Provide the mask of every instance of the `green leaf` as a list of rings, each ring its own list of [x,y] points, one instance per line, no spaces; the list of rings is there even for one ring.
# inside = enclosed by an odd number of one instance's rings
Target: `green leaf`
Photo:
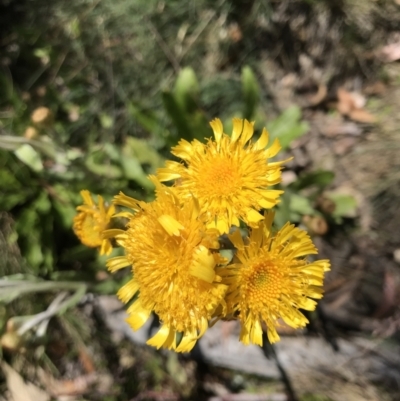
[[[6,307],[2,304],[0,302],[0,332],[2,332],[3,328],[5,325],[6,324],[8,315]]]
[[[185,114],[185,110],[182,109],[180,105],[176,100],[174,96],[169,92],[163,92],[162,97],[163,103],[166,111],[172,120],[178,132],[179,137],[191,141],[194,137],[194,133],[191,132],[189,124]]]
[[[176,80],[173,92],[174,97],[180,108],[186,112],[193,112],[197,107],[196,100],[199,94],[199,86],[197,78],[195,73],[193,69],[189,67],[185,67],[180,71]]]
[[[41,140],[27,139],[23,137],[9,135],[0,135],[0,148],[8,150],[17,150],[25,145],[31,146],[36,150],[53,159],[56,157],[57,153],[55,146],[51,139],[47,137],[41,137],[45,140],[39,139]]]
[[[103,128],[108,129],[112,128],[114,121],[113,117],[106,113],[101,113],[99,116],[100,123]]]
[[[274,224],[278,229],[282,227],[288,220],[289,222],[291,218],[290,201],[290,196],[288,192],[289,191],[285,191],[283,195],[280,197],[281,201],[277,206],[275,210],[275,213]]]
[[[242,89],[244,101],[244,110],[243,115],[246,119],[250,120],[254,117],[255,113],[260,97],[260,92],[258,83],[256,78],[252,70],[249,66],[245,66],[242,70],[241,79],[242,85]]]
[[[36,209],[39,213],[45,214],[50,211],[51,206],[51,202],[50,201],[47,193],[43,191],[39,195],[32,205],[32,207]]]
[[[159,122],[155,115],[149,112],[144,112],[140,107],[140,106],[131,101],[128,104],[128,110],[135,119],[144,130],[150,133],[156,134],[161,132],[162,130]]]
[[[131,155],[131,156],[136,158],[141,164],[147,164],[151,166],[152,173],[153,172],[164,164],[164,160],[156,150],[145,140],[132,137],[128,137],[125,144],[122,149],[122,152],[127,156]]]
[[[120,162],[119,152],[113,145],[109,144],[104,144],[102,151],[93,151],[89,152],[88,156],[85,162],[85,164],[89,171],[97,175],[101,176],[105,178],[119,178],[123,176],[123,174],[120,167],[112,163],[111,163],[110,159],[116,162]]]
[[[58,214],[59,220],[61,223],[62,227],[66,229],[71,227],[73,222],[73,219],[76,214],[76,210],[71,204],[59,201],[56,199],[53,200],[53,205],[56,213]]]
[[[301,118],[301,112],[300,108],[296,106],[292,106],[286,110],[278,117],[267,125],[267,128],[271,135],[272,139],[278,138],[280,142],[283,149],[288,148],[292,141],[300,137],[308,131],[309,127],[308,123],[300,120]]]
[[[357,201],[353,196],[344,194],[332,192],[326,194],[327,198],[331,199],[335,204],[335,209],[331,216],[336,217],[355,218],[357,215]]]
[[[27,144],[23,144],[14,152],[15,154],[20,160],[34,171],[39,172],[43,170],[43,166],[42,161],[39,154],[31,145]]]
[[[294,183],[290,184],[293,189],[300,190],[315,185],[322,189],[331,184],[335,176],[335,174],[331,171],[325,170],[321,170],[301,175]]]
[[[289,207],[291,211],[297,213],[301,215],[309,215],[314,213],[314,210],[309,199],[303,196],[296,194],[292,193],[291,195],[290,193],[290,203]]]
[[[142,186],[148,190],[153,189],[153,184],[148,179],[141,165],[137,159],[131,156],[122,155],[120,161],[125,177],[135,181]]]

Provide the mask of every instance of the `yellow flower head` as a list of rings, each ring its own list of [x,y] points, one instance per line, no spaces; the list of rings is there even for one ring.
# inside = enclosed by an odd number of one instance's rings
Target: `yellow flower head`
[[[107,229],[111,219],[111,217],[115,212],[115,207],[112,205],[106,206],[103,199],[99,194],[98,199],[98,206],[93,200],[90,192],[86,190],[82,190],[80,193],[84,201],[84,204],[77,207],[78,214],[74,217],[73,226],[74,232],[83,244],[89,247],[100,247],[100,255],[104,254],[109,255],[113,249],[109,239],[103,239],[102,233]]]
[[[276,329],[280,317],[287,324],[294,328],[304,327],[308,322],[307,318],[297,309],[314,310],[317,302],[309,298],[322,299],[322,289],[324,273],[329,270],[330,265],[328,260],[308,262],[305,255],[316,254],[316,249],[307,233],[288,223],[274,235],[270,232],[274,213],[268,213],[259,227],[252,230],[247,244],[243,240],[238,229],[230,238],[237,250],[236,256],[239,262],[226,266],[219,274],[223,277],[223,282],[229,285],[226,298],[228,314],[237,315],[241,323],[240,340],[245,344],[252,343],[262,345],[262,321],[267,325],[269,342],[274,343],[280,339]]]
[[[196,140],[190,143],[184,140],[180,141],[178,146],[173,148],[172,153],[183,160],[184,164],[167,160],[166,167],[158,170],[158,178],[162,181],[177,180],[175,188],[179,196],[184,199],[193,196],[198,199],[202,212],[207,213],[209,226],[216,227],[220,233],[227,233],[232,225],[239,226],[239,219],[255,228],[264,217],[258,212],[261,208],[269,209],[278,203],[278,198],[283,191],[268,189],[281,181],[281,162],[269,163],[268,159],[276,155],[280,149],[280,143],[276,139],[270,148],[266,148],[268,141],[268,132],[264,129],[260,138],[255,143],[249,142],[254,132],[253,124],[246,120],[233,119],[233,131],[231,137],[223,133],[223,127],[220,119],[215,119],[210,124],[214,132],[215,141],[210,139],[206,145]]]
[[[135,213],[124,212],[123,215],[129,219],[126,230],[109,230],[109,236],[115,236],[117,243],[125,249],[125,256],[112,258],[107,263],[109,270],[114,271],[121,268],[132,265],[133,277],[118,293],[119,298],[126,303],[133,299],[133,303],[128,308],[128,322],[135,331],[146,322],[153,310],[158,315],[162,323],[160,330],[147,343],[158,348],[163,347],[182,352],[189,352],[208,327],[208,321],[218,306],[223,300],[227,286],[219,283],[220,277],[216,275],[215,268],[219,260],[218,253],[209,250],[218,247],[218,231],[208,230],[201,219],[198,205],[193,198],[187,200],[183,206],[171,188],[167,188],[152,178],[157,188],[157,197],[155,201],[148,203],[135,200],[121,193],[115,197],[115,203],[133,209]],[[178,346],[180,333],[182,338]]]

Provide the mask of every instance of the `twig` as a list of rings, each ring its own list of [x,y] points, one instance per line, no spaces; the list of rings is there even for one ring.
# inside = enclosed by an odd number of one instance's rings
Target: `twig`
[[[25,281],[18,280],[14,281],[14,286],[9,280],[3,279],[0,282],[0,287],[1,291],[0,296],[0,301],[6,302],[10,302],[15,299],[19,297],[30,293],[43,292],[65,290],[73,290],[77,291],[82,290],[86,291],[86,284],[79,282],[72,282],[64,281],[66,282],[56,281],[41,281],[35,282],[23,280]]]
[[[216,396],[208,398],[208,401],[286,401],[288,397],[284,394],[275,393],[269,394],[259,394],[242,393],[238,394],[228,394],[220,396]]]
[[[182,59],[187,53],[197,40],[208,25],[210,22],[214,17],[216,13],[215,11],[211,11],[206,19],[202,21],[202,24],[198,26],[191,36],[188,40],[188,43],[186,47],[180,54],[178,58],[180,62]]]
[[[148,18],[147,21],[150,29],[155,36],[155,38],[160,47],[172,65],[175,71],[175,72],[179,72],[180,68],[180,67],[179,63],[175,56],[166,43],[156,28]]]
[[[158,392],[160,391],[147,390],[139,394],[130,401],[138,401],[147,400],[151,399],[157,401],[178,401],[180,397],[176,394],[162,391]]]
[[[77,304],[85,293],[86,291],[86,285],[82,284],[80,288],[77,288],[76,292],[69,298],[66,301],[62,302],[68,293],[64,291],[57,295],[46,311],[41,312],[33,316],[18,329],[17,334],[20,336],[22,336],[28,331],[42,322],[42,326],[40,328],[39,336],[44,334],[47,327],[47,324],[50,318],[58,314],[62,314],[69,308]]]
[[[265,332],[263,332],[263,345],[261,348],[265,356],[269,358],[272,356],[276,363],[278,369],[281,375],[282,380],[285,386],[286,391],[287,395],[287,401],[297,401],[299,400],[295,392],[290,379],[284,368],[281,364],[277,354],[276,350],[272,344],[270,344],[267,336]]]
[[[68,293],[64,291],[58,294],[51,303],[47,309],[47,310],[34,315],[19,328],[17,332],[18,335],[21,336],[34,327],[39,324],[49,320],[57,311],[59,306],[68,294]]]

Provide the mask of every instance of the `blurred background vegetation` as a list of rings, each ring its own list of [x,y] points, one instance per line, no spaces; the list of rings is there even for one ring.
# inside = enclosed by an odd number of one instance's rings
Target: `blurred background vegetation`
[[[183,362],[146,349],[137,349],[121,338],[114,348],[108,337],[113,335],[99,313],[96,297],[114,293],[126,278],[122,274],[112,278],[105,272],[105,258],[80,244],[71,229],[76,206],[81,202],[79,191],[84,188],[109,200],[122,189],[127,194],[147,201],[152,198],[152,186],[146,178],[171,157],[169,150],[180,138],[204,140],[213,134],[207,122],[218,116],[229,134],[232,116],[255,120],[258,134],[265,125],[273,138],[278,137],[284,150],[281,157],[294,156],[283,177],[285,195],[276,215],[278,226],[289,220],[302,225],[334,247],[337,232],[341,243],[353,243],[354,232],[372,232],[380,239],[378,253],[392,256],[400,242],[393,239],[393,228],[384,232],[373,224],[381,210],[394,228],[399,216],[393,204],[398,195],[393,184],[399,184],[397,129],[391,112],[398,99],[398,40],[400,7],[397,1],[327,0],[221,0],[171,1],[141,0],[34,0],[0,0],[0,326],[4,380],[0,382],[0,400],[28,401],[40,398],[19,398],[11,383],[24,376],[56,398],[66,394],[74,399],[103,400],[154,399],[198,399],[216,392],[205,387],[190,359]],[[235,393],[235,376],[224,371],[212,372]],[[92,392],[93,372],[101,372],[111,382]],[[264,384],[249,376],[246,391],[265,391]],[[393,317],[397,308],[392,306],[378,318]],[[318,390],[309,400],[330,399]],[[376,176],[367,174],[385,159]],[[360,183],[343,190],[343,182]],[[87,380],[80,387],[76,380],[81,375]],[[382,290],[376,301],[375,312],[381,303]],[[352,175],[358,167],[365,175]],[[388,152],[376,158],[377,151]],[[53,386],[47,384],[51,375]]]

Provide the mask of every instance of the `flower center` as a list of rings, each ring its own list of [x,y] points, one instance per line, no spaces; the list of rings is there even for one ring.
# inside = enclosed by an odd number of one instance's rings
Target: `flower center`
[[[226,197],[237,191],[240,187],[238,167],[232,163],[232,160],[225,158],[221,158],[219,159],[215,159],[210,163],[202,168],[199,177],[199,187],[203,196],[215,196]]]
[[[258,261],[250,266],[247,273],[244,278],[245,288],[244,295],[247,299],[247,302],[251,303],[257,309],[262,308],[262,305],[267,305],[279,298],[282,291],[283,275],[279,270],[278,266],[269,261]]]

